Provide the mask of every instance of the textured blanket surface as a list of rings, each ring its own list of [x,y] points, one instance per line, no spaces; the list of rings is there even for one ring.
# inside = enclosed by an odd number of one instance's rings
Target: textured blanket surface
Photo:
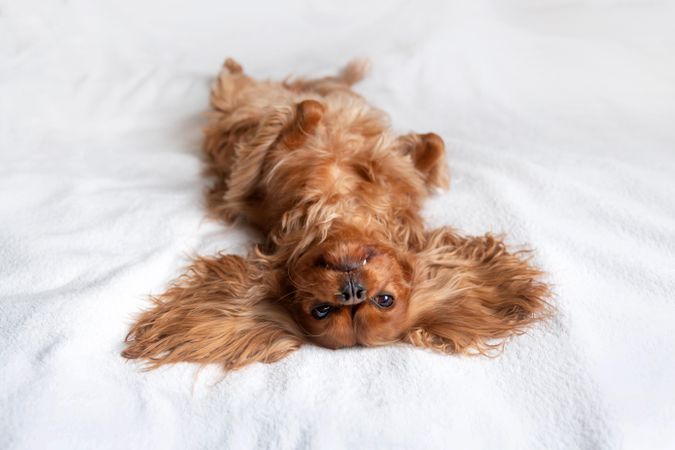
[[[325,2],[103,1],[0,0],[0,448],[110,449],[259,448],[514,448],[675,448],[675,8],[667,1],[558,0]],[[390,114],[397,131],[437,132],[446,140],[452,188],[427,201],[424,212],[429,227],[451,225],[468,234],[504,233],[512,246],[530,246],[555,289],[556,317],[512,341],[498,358],[445,356],[407,346],[331,351],[309,346],[273,365],[256,364],[225,376],[216,368],[180,364],[147,373],[119,356],[130,322],[197,254],[244,253],[258,236],[243,224],[225,226],[205,219],[199,147],[210,82],[226,56],[236,57],[256,78],[279,78],[291,74],[331,74],[353,56],[370,57],[374,71],[356,90]]]

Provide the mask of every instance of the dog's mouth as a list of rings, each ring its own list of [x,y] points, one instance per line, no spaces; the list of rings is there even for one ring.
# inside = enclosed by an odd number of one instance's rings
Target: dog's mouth
[[[314,258],[312,265],[315,267],[338,272],[351,273],[363,268],[371,259],[379,254],[375,248],[371,246],[364,246],[361,251],[355,255],[349,255],[342,257],[328,257],[324,252]]]

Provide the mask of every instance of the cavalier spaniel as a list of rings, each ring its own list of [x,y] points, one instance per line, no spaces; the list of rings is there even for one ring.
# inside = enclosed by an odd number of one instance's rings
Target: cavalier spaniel
[[[449,184],[443,139],[434,133],[397,135],[391,130],[387,116],[350,89],[364,75],[366,64],[352,61],[338,76],[280,82],[258,81],[245,74],[239,64],[229,58],[212,88],[210,122],[206,129],[203,149],[207,159],[207,174],[215,181],[207,196],[209,212],[228,223],[241,216],[266,236],[246,257],[226,254],[199,258],[165,293],[154,298],[154,307],[141,314],[128,335],[123,357],[146,360],[149,368],[176,362],[218,363],[231,370],[255,362],[275,362],[307,342],[334,349],[352,346],[378,346],[402,342],[449,353],[485,353],[547,313],[549,288],[540,280],[542,273],[528,262],[527,252],[512,252],[495,236],[466,237],[447,227],[427,231],[419,211],[426,196]]]

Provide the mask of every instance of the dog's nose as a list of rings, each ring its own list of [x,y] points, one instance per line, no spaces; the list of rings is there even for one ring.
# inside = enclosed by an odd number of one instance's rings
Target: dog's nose
[[[344,282],[341,293],[342,298],[340,299],[345,303],[350,304],[354,304],[359,303],[365,300],[367,291],[365,287],[361,283],[350,278]]]

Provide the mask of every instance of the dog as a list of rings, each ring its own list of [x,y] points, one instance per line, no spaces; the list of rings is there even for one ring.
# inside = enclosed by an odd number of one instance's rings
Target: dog
[[[214,181],[206,196],[209,214],[228,223],[242,217],[265,236],[245,257],[225,254],[199,258],[165,293],[153,298],[153,307],[140,315],[126,338],[125,358],[145,360],[148,369],[175,362],[218,363],[230,371],[254,362],[274,363],[308,342],[332,349],[354,346],[372,347],[402,342],[447,353],[485,353],[501,346],[507,337],[524,332],[527,326],[546,315],[549,288],[525,251],[510,252],[500,238],[491,235],[464,237],[450,227],[426,230],[420,212],[424,198],[449,184],[444,141],[435,133],[395,135],[384,112],[372,106],[350,87],[366,74],[366,63],[357,60],[347,65],[338,75],[315,79],[294,79],[281,82],[257,81],[246,74],[236,61],[228,59],[213,85],[210,98],[211,111],[203,145],[207,175]]]

